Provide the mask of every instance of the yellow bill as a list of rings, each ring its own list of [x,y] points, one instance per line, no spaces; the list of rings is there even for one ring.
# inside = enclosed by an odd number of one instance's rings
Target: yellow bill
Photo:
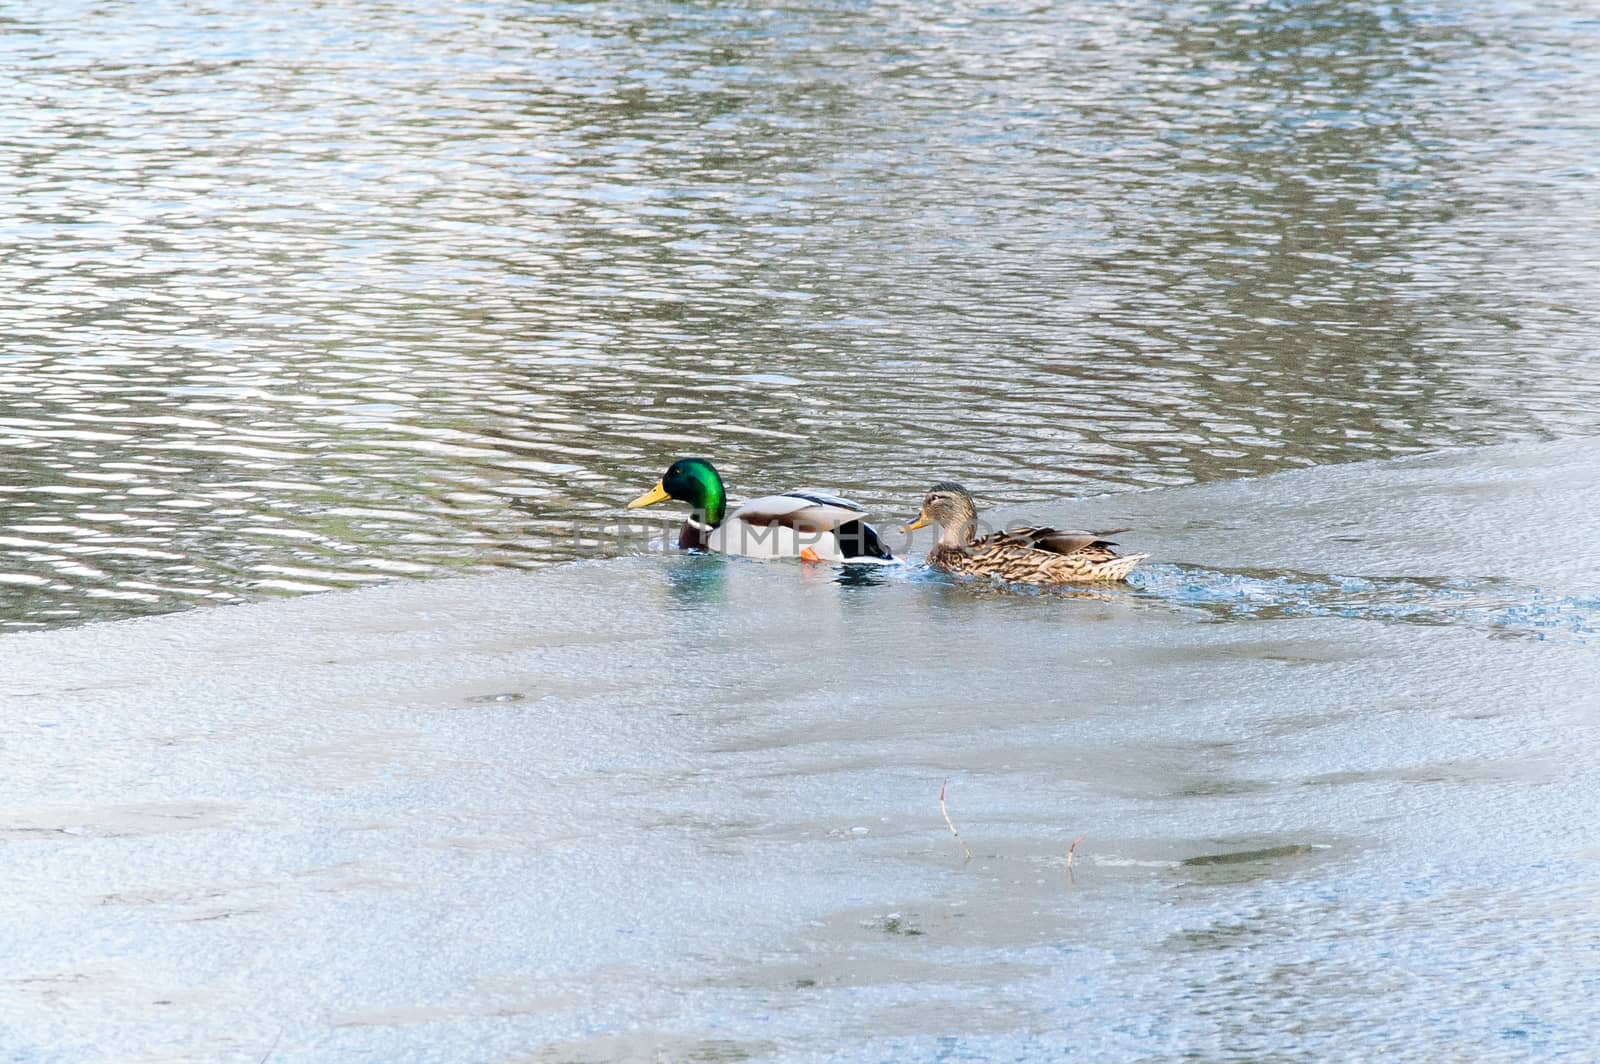
[[[646,507],[668,500],[670,497],[664,488],[662,482],[658,481],[656,485],[650,490],[636,498],[627,505],[628,510]]]
[[[913,523],[901,527],[900,532],[905,533],[926,526],[929,522],[927,516],[923,513],[919,513],[918,517]]]

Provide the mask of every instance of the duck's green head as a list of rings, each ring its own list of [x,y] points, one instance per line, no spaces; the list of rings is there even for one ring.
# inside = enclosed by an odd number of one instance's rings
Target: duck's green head
[[[672,498],[687,503],[702,515],[705,522],[713,526],[720,524],[724,516],[726,503],[724,487],[720,477],[709,461],[699,458],[683,458],[674,462],[654,487],[628,504],[629,509],[643,508]]]

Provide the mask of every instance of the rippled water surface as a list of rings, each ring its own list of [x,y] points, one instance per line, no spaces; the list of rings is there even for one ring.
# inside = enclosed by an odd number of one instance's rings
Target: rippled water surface
[[[1600,23],[1585,4],[1179,3],[868,5],[244,3],[21,3],[0,19],[0,625],[41,626],[490,564],[523,566],[638,548],[579,543],[682,452],[712,455],[738,495],[811,482],[847,491],[896,515],[936,476],[960,476],[988,502],[1019,504],[1470,444],[1582,435],[1600,426],[1594,306],[1600,305]]]

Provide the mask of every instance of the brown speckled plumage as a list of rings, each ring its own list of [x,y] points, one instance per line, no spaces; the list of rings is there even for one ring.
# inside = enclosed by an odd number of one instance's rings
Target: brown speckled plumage
[[[976,539],[973,533],[978,513],[969,493],[959,485],[947,482],[934,485],[926,497],[914,529],[930,523],[939,526],[939,538],[926,557],[929,565],[957,575],[994,578],[1009,583],[1041,585],[1094,583],[1124,580],[1131,569],[1149,555],[1143,553],[1119,554],[1104,533],[1036,528],[1011,529]]]

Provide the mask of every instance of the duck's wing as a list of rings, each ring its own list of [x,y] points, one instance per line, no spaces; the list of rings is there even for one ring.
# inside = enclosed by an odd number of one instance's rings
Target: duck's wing
[[[1103,537],[1129,530],[1125,528],[1095,532],[1079,530],[1059,530],[1047,527],[1026,527],[1006,530],[987,537],[983,542],[990,545],[1028,548],[1061,555],[1070,555],[1092,548],[1109,552],[1115,543]]]
[[[832,530],[845,523],[861,519],[866,513],[865,509],[850,501],[816,491],[798,490],[749,500],[738,506],[725,520],[724,524],[737,520],[759,527],[777,526],[817,532]]]
[[[873,529],[862,520],[865,510],[853,502],[820,492],[801,490],[749,500],[738,506],[707,538],[707,548],[719,553],[768,558],[799,557],[814,561],[893,561],[893,557]]]

